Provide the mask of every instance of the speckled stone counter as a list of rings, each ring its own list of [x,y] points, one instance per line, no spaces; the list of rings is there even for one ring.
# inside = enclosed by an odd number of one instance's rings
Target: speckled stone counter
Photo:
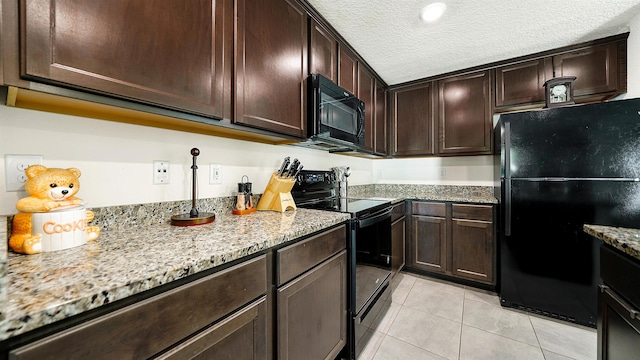
[[[491,204],[497,204],[498,202],[494,195],[494,188],[490,186],[470,186],[436,185],[404,184],[374,184],[372,185],[363,185],[349,186],[348,193],[349,197],[376,198],[388,198],[395,202],[401,201],[406,199],[427,200],[459,202]]]
[[[584,227],[584,231],[588,234],[603,241],[607,244],[639,260],[640,260],[640,229],[634,229],[615,227],[596,225],[590,225],[586,224]]]
[[[103,305],[270,248],[343,222],[349,218],[348,214],[302,209],[285,213],[259,211],[247,216],[234,216],[224,209],[217,212],[215,223],[193,227],[173,227],[166,222],[103,231],[97,241],[75,248],[29,256],[9,253],[4,280],[9,290],[0,296],[0,341]]]

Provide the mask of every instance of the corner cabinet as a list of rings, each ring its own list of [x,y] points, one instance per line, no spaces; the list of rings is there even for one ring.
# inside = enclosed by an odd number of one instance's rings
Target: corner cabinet
[[[448,257],[446,204],[437,202],[412,202],[411,223],[410,251],[408,256],[410,260],[410,267],[443,274],[447,272]]]
[[[391,91],[390,102],[390,112],[391,116],[393,140],[392,145],[391,155],[403,156],[412,155],[434,155],[433,139],[434,133],[434,118],[433,83],[430,82],[422,84],[414,85]]]
[[[492,150],[492,110],[491,101],[493,69],[469,74],[416,84],[391,90],[391,111],[392,131],[394,135],[392,156],[468,155],[490,154]]]
[[[306,79],[308,75],[308,18],[305,10],[296,0],[237,0],[236,6],[235,77],[235,123],[302,138],[306,136]]]
[[[206,0],[181,2],[162,0],[152,2],[123,0],[113,0],[97,3],[77,0],[53,1],[21,1],[20,5],[24,20],[21,33],[22,55],[20,59],[20,76],[25,79],[67,86],[209,116],[229,118],[231,109],[231,44],[233,29],[233,6],[230,0],[216,1]]]
[[[438,80],[438,154],[442,155],[451,154],[490,154],[492,150],[492,131],[493,125],[491,100],[493,69],[479,72]]]
[[[464,279],[471,282],[492,286],[496,284],[495,276],[497,260],[493,218],[494,207],[490,205],[470,204],[462,204],[446,202],[413,201],[411,208],[411,235],[408,241],[407,257],[409,258],[408,269],[412,271],[434,274],[448,278]]]

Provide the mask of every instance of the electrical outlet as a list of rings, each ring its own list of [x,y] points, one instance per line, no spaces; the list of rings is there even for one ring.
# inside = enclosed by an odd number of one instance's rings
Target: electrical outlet
[[[215,164],[211,163],[210,166],[210,179],[209,183],[212,184],[222,184],[222,165],[220,164]]]
[[[444,168],[440,168],[439,171],[439,179],[445,179],[446,177],[446,169]]]
[[[169,161],[155,160],[153,162],[153,184],[169,184],[170,180]]]
[[[42,164],[42,155],[19,155],[5,154],[5,163],[6,185],[6,191],[11,192],[24,191],[24,184],[27,179],[25,171],[30,165]]]

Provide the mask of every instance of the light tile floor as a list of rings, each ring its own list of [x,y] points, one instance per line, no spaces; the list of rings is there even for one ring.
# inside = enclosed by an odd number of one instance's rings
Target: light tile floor
[[[530,359],[567,360],[597,359],[597,334],[595,329],[567,323],[511,309],[501,308],[497,294],[470,287],[408,273],[401,273],[393,279],[390,309],[384,314],[380,314],[362,328],[357,335],[364,347],[358,355],[358,360],[390,360],[445,359],[460,360],[477,359],[498,360],[507,359],[526,360]]]

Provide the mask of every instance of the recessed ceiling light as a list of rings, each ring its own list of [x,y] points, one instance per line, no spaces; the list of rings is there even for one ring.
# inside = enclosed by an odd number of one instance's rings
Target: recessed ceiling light
[[[420,17],[422,21],[428,23],[432,23],[440,19],[446,10],[446,5],[443,3],[432,3],[423,8],[420,13]]]

